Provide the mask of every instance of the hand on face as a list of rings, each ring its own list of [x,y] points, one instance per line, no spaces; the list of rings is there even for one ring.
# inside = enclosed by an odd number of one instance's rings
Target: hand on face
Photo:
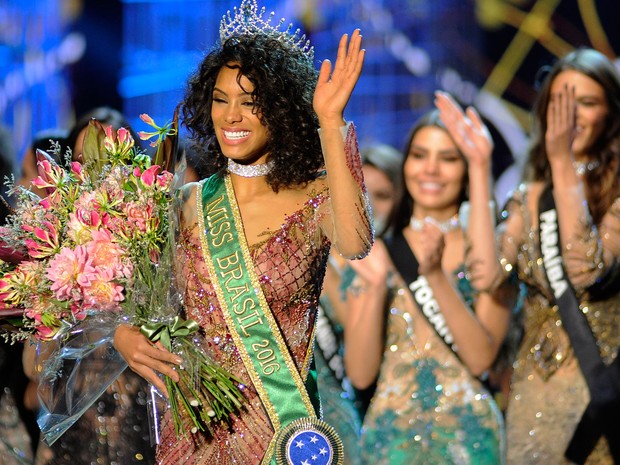
[[[349,42],[347,34],[343,35],[340,41],[335,65],[332,73],[332,66],[329,60],[323,61],[313,99],[313,105],[322,127],[325,124],[343,125],[343,112],[361,73],[365,52],[361,47],[362,38],[359,29],[355,29]]]
[[[416,257],[419,264],[419,275],[427,275],[433,272],[441,271],[441,264],[445,243],[444,236],[440,229],[430,222],[426,222],[421,231],[419,242],[421,246],[420,248],[421,252],[416,252]]]
[[[554,160],[572,161],[572,145],[575,133],[575,87],[564,84],[558,92],[551,92],[547,110],[547,129],[545,135],[545,141],[547,157],[550,161]]]
[[[468,107],[465,113],[449,94],[438,90],[435,94],[435,105],[439,111],[441,119],[449,133],[461,152],[470,164],[486,164],[490,163],[493,146],[493,141],[487,128],[474,108]]]

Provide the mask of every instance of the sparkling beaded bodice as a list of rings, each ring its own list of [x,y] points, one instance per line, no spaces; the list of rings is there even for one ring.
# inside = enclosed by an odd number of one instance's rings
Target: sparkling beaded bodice
[[[232,419],[232,428],[217,429],[213,438],[197,435],[187,440],[178,441],[167,423],[166,443],[159,447],[158,458],[162,463],[210,464],[241,464],[260,463],[273,434],[272,426],[235,345],[219,304],[204,259],[197,224],[191,223],[189,227],[182,229],[179,243],[178,262],[184,281],[183,288],[184,304],[188,318],[194,319],[199,323],[206,338],[209,353],[223,367],[240,378],[246,384],[245,395],[248,400],[243,411]],[[307,376],[310,362],[313,325],[330,244],[329,240],[320,230],[321,209],[327,202],[326,190],[311,194],[302,208],[290,215],[276,231],[264,234],[264,239],[250,246],[250,252],[258,278],[265,296],[293,359],[304,380]]]
[[[507,464],[512,465],[563,465],[569,463],[564,454],[589,400],[590,395],[556,305],[544,271],[539,242],[538,222],[535,212],[541,186],[521,185],[509,201],[504,214],[508,224],[499,228],[499,255],[505,276],[515,269],[526,290],[523,305],[523,337],[515,362],[507,413]],[[612,265],[620,239],[617,226],[620,222],[620,203],[617,199],[598,228],[593,226],[587,217],[581,219],[579,228],[562,251],[564,266],[580,303],[581,308],[597,341],[602,358],[608,363],[616,357],[620,346],[620,296],[616,294],[605,301],[589,302],[588,288],[608,266]],[[611,464],[612,460],[605,440],[601,438],[585,463],[589,465]],[[607,264],[603,259],[605,253],[610,260]]]
[[[302,370],[311,336],[312,327],[310,323],[315,317],[329,246],[329,242],[319,231],[315,215],[317,207],[325,201],[325,193],[318,193],[309,200],[304,207],[287,218],[280,228],[272,234],[266,234],[264,240],[249,247],[264,294],[282,332],[299,370]],[[185,229],[182,233],[184,275],[186,276],[185,303],[188,317],[196,320],[204,330],[210,345],[224,367],[235,373],[245,372],[222,315],[202,254],[200,239],[196,230]]]
[[[500,258],[516,255],[516,268],[519,280],[524,283],[526,291],[523,314],[524,335],[519,356],[515,365],[517,375],[523,370],[535,369],[543,379],[549,379],[561,366],[575,357],[567,335],[563,328],[557,306],[554,305],[553,294],[545,274],[540,248],[536,221],[532,218],[528,208],[528,191],[523,187],[511,200],[509,208],[513,215],[516,211],[523,219],[523,229],[518,236],[500,236]],[[620,331],[609,329],[620,327],[620,294],[615,295],[605,301],[589,302],[582,285],[576,288],[581,301],[581,307],[598,342],[602,357],[609,363],[616,357],[620,341]],[[581,248],[584,256],[591,257],[588,266],[582,271],[590,271],[586,268],[598,268],[601,262],[595,251],[599,242],[592,232],[578,242],[572,249]],[[583,264],[568,261],[566,265],[569,272],[578,273]]]
[[[426,323],[404,284],[400,281],[392,291],[387,320],[385,350],[376,392],[365,419],[362,433],[363,453],[368,463],[383,464],[501,464],[502,446],[502,423],[501,416],[491,396],[434,332],[425,340],[420,339],[418,327]],[[455,272],[458,287],[468,294],[471,289],[460,269]],[[465,301],[470,300],[471,295],[464,295]]]

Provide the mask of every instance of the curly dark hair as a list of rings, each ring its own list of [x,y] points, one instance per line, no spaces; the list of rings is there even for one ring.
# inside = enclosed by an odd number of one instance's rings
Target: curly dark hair
[[[547,109],[551,95],[550,91],[553,80],[563,71],[574,70],[594,80],[604,89],[608,106],[608,113],[604,131],[588,150],[601,164],[585,175],[586,194],[591,213],[595,224],[599,224],[607,210],[620,192],[619,176],[620,172],[620,78],[612,62],[599,52],[592,49],[583,48],[575,50],[556,62],[546,76],[533,109],[533,124],[532,135],[525,175],[527,181],[547,181],[551,179],[551,171],[545,147],[545,135],[547,128]]]
[[[256,104],[257,113],[268,132],[268,140],[266,150],[269,154],[267,159],[275,162],[274,167],[267,176],[267,181],[276,193],[280,188],[303,184],[315,179],[323,163],[321,148],[318,133],[318,119],[312,107],[313,92],[318,78],[318,72],[311,58],[304,53],[266,34],[232,36],[218,45],[202,60],[197,71],[190,77],[181,110],[183,124],[188,130],[190,136],[202,149],[207,172],[211,174],[223,169],[227,161],[216,139],[211,113],[213,89],[221,67],[232,65],[240,71],[239,80],[243,74],[254,86],[252,96]]]

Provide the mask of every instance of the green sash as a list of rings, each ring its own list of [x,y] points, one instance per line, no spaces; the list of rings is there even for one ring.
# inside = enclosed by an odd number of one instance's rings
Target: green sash
[[[275,442],[279,432],[294,421],[306,417],[316,417],[314,408],[301,376],[298,371],[267,302],[257,277],[247,244],[230,176],[217,174],[203,181],[197,191],[197,209],[202,212],[198,217],[203,254],[224,317],[247,370],[266,410],[276,433],[268,448],[263,463],[268,463],[274,455]]]

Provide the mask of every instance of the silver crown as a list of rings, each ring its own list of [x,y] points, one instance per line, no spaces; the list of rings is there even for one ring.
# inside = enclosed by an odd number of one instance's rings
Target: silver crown
[[[275,13],[272,11],[265,20],[264,17],[266,10],[263,6],[259,12],[256,0],[242,0],[241,5],[233,8],[234,16],[232,15],[230,9],[222,18],[219,31],[220,35],[220,39],[222,43],[229,38],[235,36],[248,36],[260,34],[270,36],[289,47],[300,51],[306,55],[312,60],[314,56],[314,50],[310,43],[306,38],[305,34],[300,35],[301,31],[299,28],[292,34],[292,23],[285,29],[281,29],[285,21],[283,17],[279,22],[277,26],[270,25]]]

